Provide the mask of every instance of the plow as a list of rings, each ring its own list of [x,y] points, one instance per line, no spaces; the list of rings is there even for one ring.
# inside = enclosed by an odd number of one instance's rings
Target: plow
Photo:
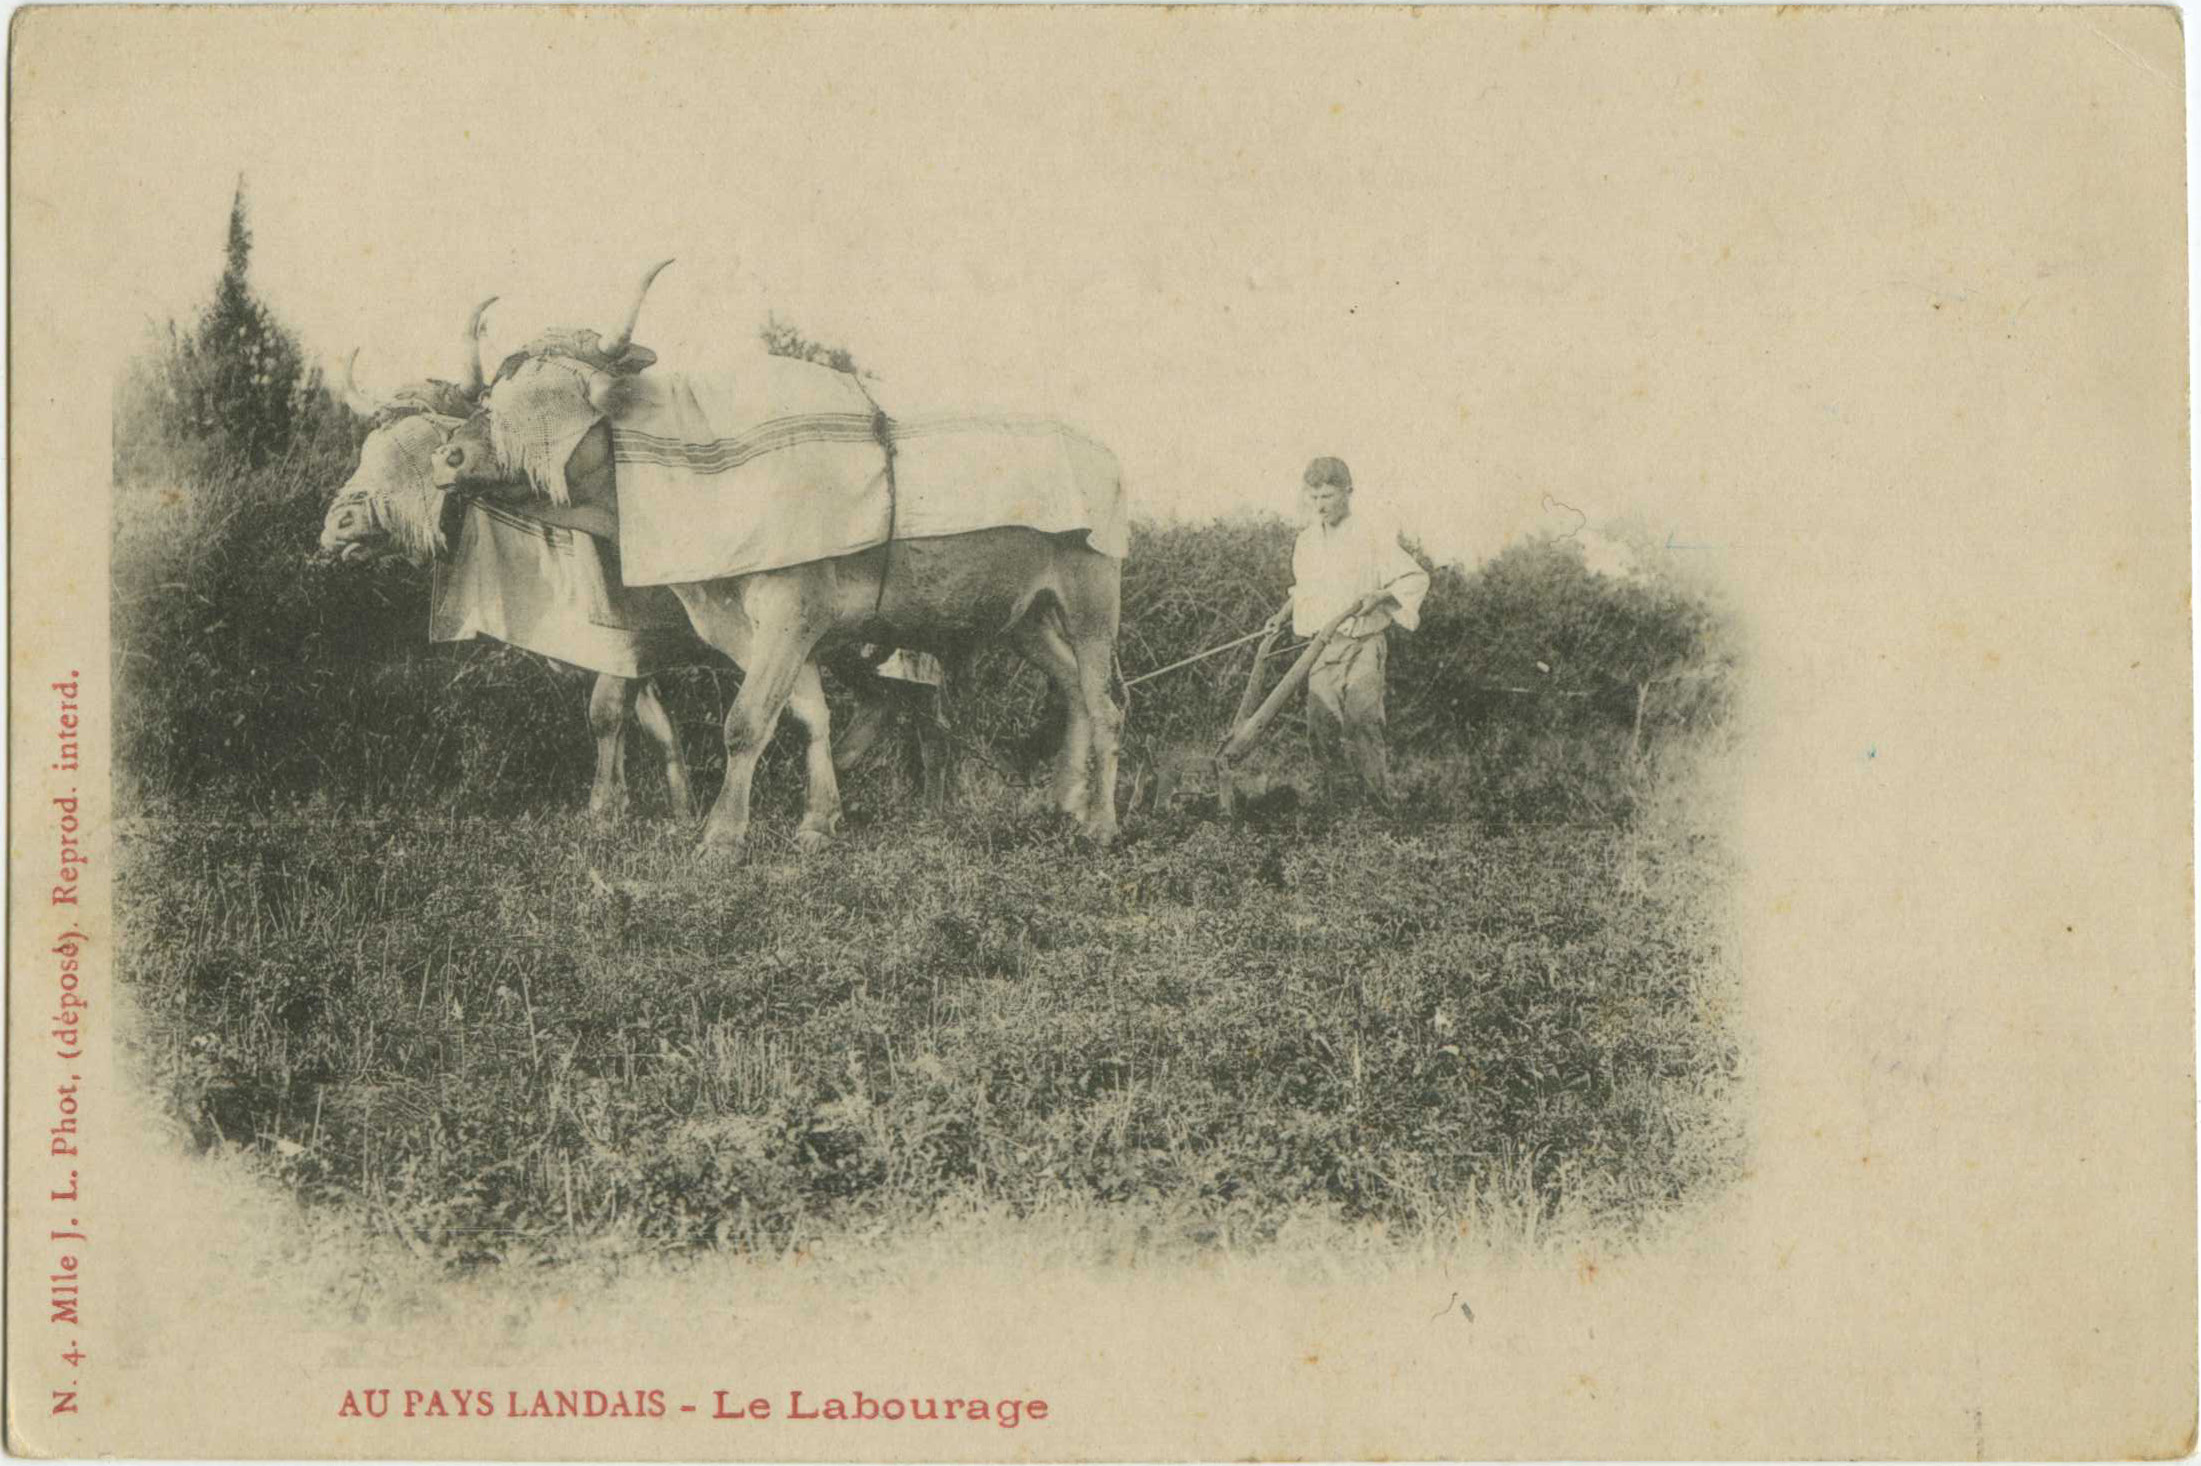
[[[1228,728],[1224,729],[1206,763],[1213,780],[1215,797],[1224,816],[1236,815],[1241,791],[1238,765],[1260,742],[1296,693],[1303,687],[1319,660],[1356,608],[1347,608],[1296,649],[1298,656],[1264,696],[1264,674],[1272,660],[1295,649],[1276,647],[1288,623],[1281,613],[1261,630],[1125,681],[1125,689],[1254,642],[1259,643],[1244,687]],[[1173,767],[1162,770],[1154,779],[1153,796],[1157,806],[1167,803],[1181,791],[1183,769]],[[1135,806],[1144,794],[1144,772],[1135,782],[1131,801]]]

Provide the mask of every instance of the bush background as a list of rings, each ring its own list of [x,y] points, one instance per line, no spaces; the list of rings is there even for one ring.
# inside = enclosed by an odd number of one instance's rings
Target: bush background
[[[248,289],[250,239],[241,192],[231,211],[228,265],[197,327],[158,332],[118,387],[115,408],[115,651],[124,718],[116,768],[135,798],[225,798],[263,809],[308,798],[366,810],[433,798],[477,813],[580,799],[593,758],[582,716],[589,676],[495,644],[429,645],[427,571],[394,563],[365,574],[312,561],[326,502],[354,468],[365,424],[330,394],[299,345]],[[1739,650],[1712,590],[1638,528],[1604,526],[1605,535],[1633,545],[1634,575],[1593,572],[1577,539],[1545,536],[1510,545],[1473,569],[1436,565],[1420,631],[1393,635],[1392,745],[1406,755],[1470,758],[1494,811],[1528,815],[1547,805],[1621,813],[1633,800],[1629,754],[1723,720]],[[1198,525],[1137,523],[1125,573],[1120,665],[1132,679],[1255,629],[1289,590],[1293,526],[1265,515]],[[1137,685],[1131,697],[1126,746],[1133,765],[1216,744],[1236,705],[1253,652],[1245,648]],[[1002,768],[1026,773],[1043,746],[1043,679],[1008,653],[984,659],[956,711],[965,737]],[[704,788],[724,765],[717,730],[739,678],[725,662],[667,674],[662,684]],[[773,317],[759,331],[769,349],[856,369],[854,358]],[[1296,710],[1276,735],[1291,743]]]

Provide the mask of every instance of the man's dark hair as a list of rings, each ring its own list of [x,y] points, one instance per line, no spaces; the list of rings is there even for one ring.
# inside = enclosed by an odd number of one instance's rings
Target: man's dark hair
[[[1342,460],[1334,457],[1318,457],[1310,463],[1304,474],[1304,484],[1308,489],[1329,485],[1351,492],[1353,486],[1348,468]]]

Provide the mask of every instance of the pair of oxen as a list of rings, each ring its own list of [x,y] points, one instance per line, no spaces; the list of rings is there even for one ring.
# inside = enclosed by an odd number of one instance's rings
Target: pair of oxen
[[[1069,716],[1054,778],[1054,803],[1093,838],[1106,844],[1116,833],[1115,789],[1121,716],[1110,690],[1120,613],[1121,562],[1078,536],[1006,524],[954,535],[898,540],[834,558],[680,585],[620,588],[643,609],[669,613],[670,596],[696,637],[744,669],[742,687],[725,719],[727,777],[704,826],[704,848],[737,851],[749,830],[753,771],[785,710],[808,731],[806,809],[795,838],[800,849],[822,846],[842,822],[835,750],[820,666],[831,666],[861,699],[858,725],[838,752],[844,763],[875,736],[890,692],[862,648],[888,645],[933,655],[954,672],[986,643],[1005,643],[1041,669],[1062,697]],[[401,555],[422,564],[450,551],[458,497],[616,535],[617,492],[611,434],[623,375],[654,358],[631,342],[644,297],[661,264],[644,275],[622,324],[606,337],[587,330],[550,332],[504,362],[492,386],[479,359],[483,301],[466,322],[464,381],[413,383],[376,410],[358,471],[336,496],[326,516],[320,547],[348,564]],[[648,678],[599,668],[588,714],[599,752],[592,809],[623,805],[623,749],[629,723],[637,723],[663,754],[675,812],[688,810],[687,776],[676,734]],[[520,436],[573,445],[562,465],[562,503],[548,503],[513,443]],[[1110,492],[1120,495],[1120,476],[1109,458]]]

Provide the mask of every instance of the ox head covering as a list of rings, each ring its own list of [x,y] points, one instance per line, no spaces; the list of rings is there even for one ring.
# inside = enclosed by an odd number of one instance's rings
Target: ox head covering
[[[565,468],[583,437],[599,422],[621,410],[628,382],[657,359],[653,351],[629,344],[609,351],[595,330],[550,331],[503,361],[492,384],[484,409],[437,455],[431,471],[435,488],[507,497],[498,491],[519,484],[557,506],[573,503]]]
[[[370,415],[370,428],[378,429],[409,416],[423,413],[453,419],[464,419],[474,411],[474,399],[465,389],[456,384],[436,379],[427,379],[402,386]]]
[[[447,548],[444,497],[430,484],[431,455],[460,421],[415,407],[383,421],[381,412],[363,444],[358,468],[333,500],[324,521],[320,544],[323,551],[357,561],[395,552],[421,564]]]
[[[573,452],[594,424],[619,411],[630,379],[656,361],[655,353],[633,344],[633,331],[650,284],[672,261],[667,259],[644,271],[621,324],[606,337],[589,329],[552,329],[503,361],[491,386],[484,411],[451,439],[434,460],[432,482],[438,489],[489,493],[523,484],[555,505],[570,506],[573,497],[566,470]]]
[[[598,332],[588,328],[568,329],[560,328],[547,331],[503,360],[493,381],[500,382],[513,374],[529,360],[549,356],[569,358],[592,370],[618,375],[632,375],[654,364],[658,358],[652,350],[629,342],[612,353]]]

